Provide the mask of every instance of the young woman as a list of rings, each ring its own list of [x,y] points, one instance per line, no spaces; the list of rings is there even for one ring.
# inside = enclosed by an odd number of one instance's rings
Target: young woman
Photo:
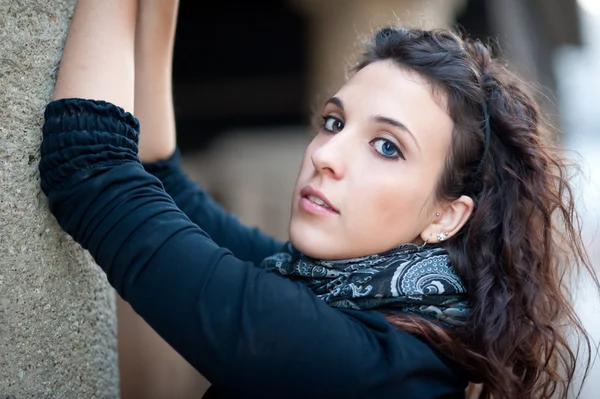
[[[561,156],[545,142],[542,118],[533,99],[480,42],[465,40],[450,32],[385,28],[369,41],[351,79],[322,106],[322,124],[304,155],[293,196],[289,243],[282,243],[245,226],[225,212],[182,173],[175,147],[173,113],[169,87],[173,21],[174,1],[140,0],[139,8],[155,10],[156,30],[139,30],[134,59],[135,28],[138,0],[79,0],[68,36],[53,99],[46,109],[40,168],[42,188],[60,225],[93,256],[119,294],[176,350],[212,383],[210,397],[315,398],[461,398],[469,381],[484,382],[484,395],[499,398],[565,398],[575,375],[576,355],[568,346],[566,326],[587,338],[566,298],[563,271],[583,265],[591,271],[576,228],[572,199]],[[143,123],[140,146],[142,165],[138,156],[139,121],[130,112],[135,111]]]

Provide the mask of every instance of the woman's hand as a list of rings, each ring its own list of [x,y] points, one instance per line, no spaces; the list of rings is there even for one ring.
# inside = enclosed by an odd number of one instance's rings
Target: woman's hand
[[[53,97],[54,100],[73,97],[108,101],[132,113],[134,104],[134,46],[135,28],[138,0],[78,0],[64,49]]]
[[[139,146],[139,156],[143,162],[154,162],[169,157],[175,149],[176,143],[175,123],[172,93],[172,67],[173,49],[179,0],[139,0],[138,18],[136,31],[135,46],[135,115],[140,121],[141,130]]]

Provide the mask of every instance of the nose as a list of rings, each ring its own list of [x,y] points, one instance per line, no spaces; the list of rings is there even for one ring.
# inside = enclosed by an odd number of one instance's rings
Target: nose
[[[320,139],[312,154],[311,159],[315,170],[322,174],[338,180],[343,178],[346,172],[347,166],[347,160],[352,152],[350,135],[344,131],[333,135],[327,135],[325,139]]]

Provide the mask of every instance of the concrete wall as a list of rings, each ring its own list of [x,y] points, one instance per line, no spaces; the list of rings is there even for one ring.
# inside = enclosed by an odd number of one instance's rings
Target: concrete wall
[[[114,295],[104,277],[86,253],[63,233],[47,209],[44,195],[40,192],[37,168],[43,111],[52,91],[57,66],[73,6],[73,0],[28,1],[24,0],[0,0],[0,398],[115,398],[119,396],[116,345],[116,326],[114,312]]]

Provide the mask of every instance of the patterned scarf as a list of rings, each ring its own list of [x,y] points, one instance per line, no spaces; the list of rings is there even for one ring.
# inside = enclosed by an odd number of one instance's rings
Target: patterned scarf
[[[465,286],[451,265],[448,254],[442,247],[422,247],[411,244],[405,244],[383,253],[352,259],[330,261],[313,259],[294,251],[275,254],[262,261],[262,267],[293,280],[303,282],[321,299],[334,307],[357,309],[368,309],[381,308],[403,312],[411,312],[429,319],[435,319],[449,325],[459,326],[465,323],[469,313]]]

